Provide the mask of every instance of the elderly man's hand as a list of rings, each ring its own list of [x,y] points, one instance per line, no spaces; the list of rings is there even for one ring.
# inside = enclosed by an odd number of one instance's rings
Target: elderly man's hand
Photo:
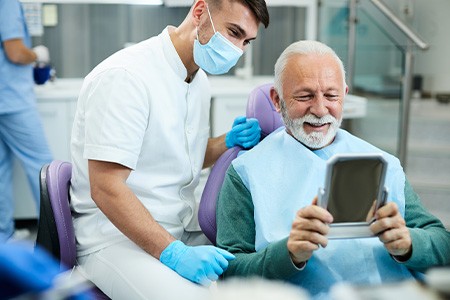
[[[412,248],[412,243],[409,231],[403,218],[400,214],[396,203],[391,202],[378,209],[375,215],[375,221],[371,224],[370,228],[373,233],[378,236],[379,240],[384,243],[385,247],[390,254],[402,260],[408,259],[411,254]]]
[[[333,222],[333,217],[328,211],[321,207],[317,206],[317,197],[313,201],[312,205],[303,208],[298,211],[294,220],[292,226],[288,240],[287,245],[290,254],[293,261],[296,265],[300,265],[308,260],[312,255],[313,251],[319,249],[319,246],[326,247],[329,239],[326,236],[329,230],[329,224]]]

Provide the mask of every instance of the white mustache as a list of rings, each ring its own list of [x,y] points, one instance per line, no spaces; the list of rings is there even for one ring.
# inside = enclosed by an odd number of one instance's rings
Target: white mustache
[[[334,124],[335,122],[336,124],[338,123],[337,119],[330,115],[329,114],[319,118],[311,114],[309,114],[297,119],[303,123],[309,123],[315,126],[319,126],[330,123]]]

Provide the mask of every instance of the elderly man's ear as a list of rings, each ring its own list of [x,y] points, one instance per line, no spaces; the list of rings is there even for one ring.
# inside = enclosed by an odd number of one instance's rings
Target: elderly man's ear
[[[271,100],[274,105],[277,112],[280,113],[280,98],[278,93],[274,87],[273,86],[270,90],[270,94]]]

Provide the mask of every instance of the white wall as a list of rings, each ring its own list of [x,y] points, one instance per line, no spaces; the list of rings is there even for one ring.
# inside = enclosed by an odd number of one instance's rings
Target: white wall
[[[433,94],[441,92],[450,93],[450,0],[414,0],[413,25],[424,40],[430,44],[430,48],[426,51],[417,53],[415,65],[415,72],[424,76],[423,90],[432,92]]]

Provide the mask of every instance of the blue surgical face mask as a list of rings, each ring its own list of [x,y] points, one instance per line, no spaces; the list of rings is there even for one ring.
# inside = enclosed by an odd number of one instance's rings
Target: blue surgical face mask
[[[244,52],[232,43],[219,32],[216,31],[208,8],[207,6],[207,11],[215,34],[211,38],[207,44],[201,45],[198,39],[198,31],[197,34],[197,38],[194,42],[194,48],[193,52],[194,56],[194,60],[197,65],[205,71],[214,75],[227,73],[237,62]]]

